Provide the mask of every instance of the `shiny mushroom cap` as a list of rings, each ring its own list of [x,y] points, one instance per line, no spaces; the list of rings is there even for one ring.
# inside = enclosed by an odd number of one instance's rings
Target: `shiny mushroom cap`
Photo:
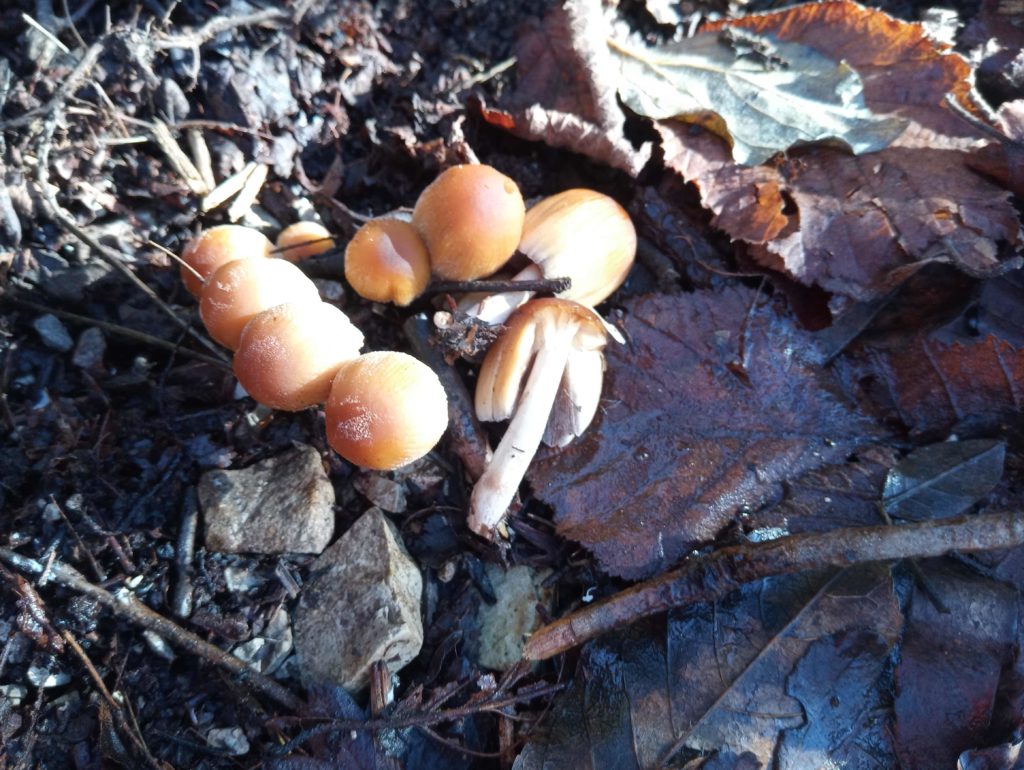
[[[260,231],[251,228],[235,225],[221,225],[209,229],[192,239],[185,247],[180,258],[188,267],[181,267],[181,277],[190,293],[198,297],[201,292],[204,281],[223,264],[240,259],[255,257],[269,257],[273,245]]]
[[[425,290],[430,280],[430,258],[426,247],[417,230],[409,222],[384,218],[372,220],[360,227],[346,248],[344,266],[346,280],[359,295],[374,302],[389,302],[401,306],[407,306]]]
[[[499,269],[514,253],[521,237],[525,213],[523,198],[515,182],[492,167],[484,165],[461,165],[447,169],[422,192],[414,208],[412,223],[419,232],[429,251],[433,272],[441,278],[452,280],[471,280],[490,275]]]

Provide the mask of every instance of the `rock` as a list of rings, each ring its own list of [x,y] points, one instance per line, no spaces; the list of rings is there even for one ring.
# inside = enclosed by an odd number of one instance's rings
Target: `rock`
[[[47,313],[36,318],[31,324],[47,347],[58,352],[69,352],[74,345],[73,340],[63,323],[55,315]]]
[[[366,687],[371,663],[384,660],[392,673],[400,670],[418,654],[423,642],[423,631],[420,610],[422,579],[418,568],[408,555],[395,527],[379,509],[371,508],[311,566],[311,580],[304,586],[294,621],[294,640],[304,678],[310,683],[328,678],[352,693]]]
[[[102,364],[106,346],[105,338],[101,330],[95,327],[90,327],[81,333],[77,342],[72,358],[72,362],[75,366],[85,369],[99,368]]]
[[[206,738],[208,745],[213,748],[226,753],[231,756],[240,756],[249,752],[250,745],[244,731],[239,726],[229,728],[214,728],[207,733]]]
[[[354,477],[352,482],[355,489],[373,505],[389,513],[404,513],[407,507],[406,495],[404,485],[377,473],[368,473]]]
[[[324,470],[319,453],[311,446],[302,446],[241,470],[216,470],[205,473],[199,482],[198,493],[205,519],[206,546],[211,551],[277,554],[285,552],[320,553],[328,544],[333,534],[334,516],[334,490]]]
[[[551,574],[551,570],[535,570],[526,566],[514,566],[506,572],[498,565],[488,564],[486,570],[497,600],[493,605],[482,603],[478,612],[479,636],[478,662],[483,667],[503,671],[508,670],[521,659],[525,640],[541,624],[536,605],[550,605],[552,598],[551,588],[543,588],[543,581]]]

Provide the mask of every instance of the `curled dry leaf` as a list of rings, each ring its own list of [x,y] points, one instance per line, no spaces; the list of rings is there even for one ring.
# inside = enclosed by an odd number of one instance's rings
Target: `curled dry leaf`
[[[878,150],[890,144],[906,127],[898,117],[874,114],[866,105],[860,75],[843,61],[830,58],[799,42],[778,41],[766,36],[729,27],[653,48],[637,44],[612,41],[610,45],[621,72],[619,92],[625,104],[639,114],[655,119],[675,120],[702,125],[729,142],[736,163],[759,164],[797,144],[831,139],[840,141],[858,153]]]
[[[606,44],[610,31],[599,0],[570,0],[564,4],[556,4],[540,23],[533,24],[520,40],[517,49],[518,90],[498,109],[483,107],[483,119],[525,139],[542,141],[552,146],[570,149],[637,176],[650,157],[650,142],[636,149],[624,134],[625,117],[616,98],[617,79],[616,68]]]
[[[742,508],[753,508],[776,493],[778,482],[844,457],[851,448],[870,441],[876,431],[837,394],[831,373],[817,367],[810,336],[770,305],[759,305],[757,293],[746,288],[679,296],[651,296],[628,301],[624,330],[630,343],[607,351],[608,370],[603,401],[606,418],[570,447],[535,464],[528,476],[538,497],[553,505],[559,533],[592,549],[606,571],[632,579],[650,575],[670,564],[695,544],[711,540]]]
[[[968,170],[974,153],[986,140],[975,128],[945,104],[947,94],[969,110],[970,69],[961,56],[939,50],[918,27],[848,2],[832,2],[804,6],[730,22],[730,27],[809,46],[830,59],[847,63],[862,79],[866,106],[875,114],[889,114],[906,121],[907,129],[887,150],[858,157],[827,147],[806,148],[765,167],[738,167],[722,140],[671,121],[658,122],[667,166],[697,184],[716,224],[733,238],[750,244],[752,255],[762,264],[788,273],[801,282],[862,301],[876,297],[899,284],[920,260],[948,261],[972,275],[988,275],[1000,270],[1001,250],[1019,243],[1019,222],[1006,190]],[[722,24],[709,27],[720,33]]]

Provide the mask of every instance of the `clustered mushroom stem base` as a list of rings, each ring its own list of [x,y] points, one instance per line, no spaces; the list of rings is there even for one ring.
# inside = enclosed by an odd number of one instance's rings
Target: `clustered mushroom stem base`
[[[554,331],[543,343],[534,358],[527,382],[506,432],[498,446],[490,463],[476,484],[471,497],[468,524],[471,530],[488,539],[494,539],[495,530],[502,520],[539,446],[572,349],[572,342],[578,330],[578,324],[572,323]]]

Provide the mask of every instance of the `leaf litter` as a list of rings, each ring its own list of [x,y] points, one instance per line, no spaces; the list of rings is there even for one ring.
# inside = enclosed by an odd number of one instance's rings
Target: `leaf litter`
[[[294,19],[281,10],[245,32],[228,28],[171,57],[145,50],[139,38],[117,37],[92,85],[79,87],[73,59],[53,48],[34,62],[20,58],[18,12],[1,11],[15,69],[0,61],[5,179],[0,195],[0,281],[16,298],[49,297],[66,281],[70,306],[175,340],[178,330],[129,294],[92,288],[78,272],[97,265],[26,181],[25,157],[68,185],[57,193],[75,225],[117,245],[154,290],[184,315],[174,279],[136,247],[138,235],[174,246],[196,226],[195,200],[164,158],[132,140],[121,118],[167,120],[171,131],[206,131],[220,178],[256,157],[272,169],[257,214],[287,221],[306,190],[325,219],[350,234],[350,203],[377,213],[407,203],[440,166],[477,157],[503,165],[533,196],[581,180],[606,188],[632,207],[649,258],[612,302],[630,344],[610,351],[603,416],[582,442],[533,469],[532,491],[551,506],[560,541],[539,519],[513,518],[509,561],[557,567],[563,615],[595,593],[607,597],[626,579],[656,575],[694,550],[746,558],[745,540],[768,546],[813,532],[837,554],[870,528],[898,534],[919,524],[882,525],[882,512],[939,526],[952,514],[969,547],[974,512],[1020,511],[1021,310],[1019,278],[998,273],[1018,264],[1019,215],[1008,192],[1023,190],[1018,140],[1020,103],[1007,102],[994,129],[970,100],[971,63],[927,39],[918,27],[852,3],[828,2],[706,25],[698,65],[716,59],[710,89],[741,76],[768,82],[698,126],[644,109],[628,93],[651,72],[620,72],[610,38],[651,60],[677,47],[644,23],[636,3],[618,18],[594,0],[571,0],[541,17],[531,5],[513,77],[504,40],[520,17],[455,5],[393,20],[366,6],[306,4]],[[253,750],[283,767],[482,767],[511,762],[535,715],[541,717],[516,767],[654,767],[666,762],[691,768],[941,766],[1019,765],[1022,548],[914,564],[883,564],[757,580],[716,598],[591,642],[559,668],[534,669],[521,697],[480,672],[470,655],[473,609],[485,596],[480,558],[497,561],[461,529],[462,452],[450,441],[437,454],[446,471],[398,477],[418,512],[398,515],[428,582],[428,649],[404,674],[393,705],[309,687],[309,705],[273,719],[248,693],[179,656],[172,671],[115,624],[39,582],[38,611],[89,644],[102,678],[116,678],[160,764],[225,768],[238,762],[169,735],[236,723]],[[174,539],[179,502],[205,464],[248,464],[315,435],[317,415],[244,415],[220,369],[191,367],[115,337],[88,367],[39,342],[31,307],[5,303],[0,329],[4,474],[0,507],[10,512],[9,547],[34,558],[11,566],[75,563],[104,583],[131,585],[159,613],[181,570],[194,610],[180,616],[223,648],[252,636],[270,611],[286,613],[310,574],[303,560],[225,559]],[[13,640],[1,656],[5,683],[72,670],[77,677],[54,702],[43,687],[32,705],[10,685],[0,695],[3,749],[45,765],[72,752],[84,768],[130,757],[117,705],[87,712],[98,696],[77,657],[54,662],[19,643],[35,634],[25,607],[3,597]],[[779,117],[749,118],[748,101],[776,102],[781,94],[804,101],[824,125],[782,135]],[[38,134],[16,130],[48,112],[54,83],[71,73],[77,104],[39,153]],[[879,301],[830,349],[800,324]],[[365,508],[346,465],[326,455],[344,527]],[[162,20],[140,11],[162,41],[182,22],[201,31],[212,7],[183,3]],[[395,316],[347,298],[378,346],[395,344]],[[920,292],[936,262],[958,268],[947,294]],[[100,40],[110,24],[88,5],[77,19],[82,35]],[[70,26],[44,13],[44,21],[73,48]],[[814,73],[846,96],[811,93]],[[1008,22],[986,2],[981,18],[991,27]],[[287,663],[279,670],[283,687],[303,687]],[[510,143],[484,122],[539,144]]]

